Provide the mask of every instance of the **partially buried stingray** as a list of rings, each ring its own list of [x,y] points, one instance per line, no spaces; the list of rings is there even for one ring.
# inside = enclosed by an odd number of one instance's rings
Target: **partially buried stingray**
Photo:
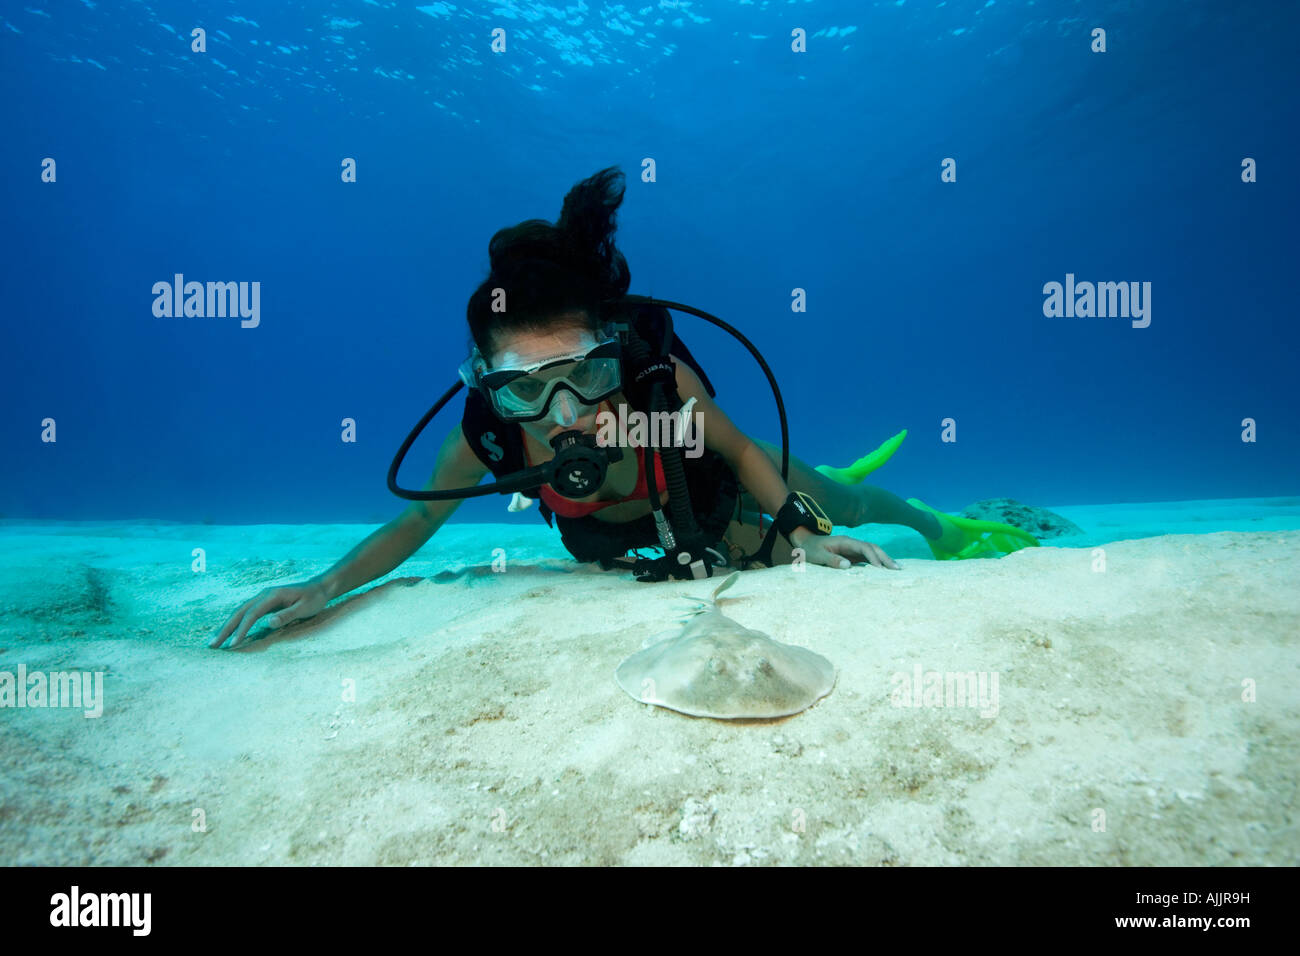
[[[745,628],[722,613],[718,606],[718,596],[735,582],[740,572],[732,572],[697,609],[679,634],[651,645],[625,659],[614,672],[619,685],[635,699],[690,715],[723,719],[782,717],[798,713],[830,693],[835,683],[835,669],[827,659],[807,649],[781,643],[756,630]]]

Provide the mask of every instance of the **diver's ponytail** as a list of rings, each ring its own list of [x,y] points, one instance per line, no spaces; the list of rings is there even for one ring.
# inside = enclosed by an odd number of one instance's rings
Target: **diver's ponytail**
[[[562,242],[575,257],[589,269],[591,278],[621,295],[626,292],[630,279],[625,261],[614,247],[615,217],[624,197],[624,174],[616,167],[610,167],[575,185],[565,198],[557,225]]]
[[[543,325],[550,316],[576,308],[585,310],[594,329],[605,320],[606,304],[623,297],[630,285],[630,273],[625,259],[614,245],[615,217],[624,195],[624,175],[617,167],[609,167],[576,184],[566,195],[556,224],[535,218],[498,231],[489,242],[490,273],[468,301],[467,315],[472,343],[486,353],[491,347],[491,334],[498,329]],[[493,288],[506,289],[508,312],[498,313],[491,310]]]

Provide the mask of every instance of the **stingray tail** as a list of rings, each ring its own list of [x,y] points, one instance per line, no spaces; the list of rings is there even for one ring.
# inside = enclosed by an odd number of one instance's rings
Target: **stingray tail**
[[[727,578],[720,583],[717,588],[713,591],[711,603],[716,603],[720,594],[734,585],[740,576],[740,571],[733,571]]]
[[[734,571],[719,584],[708,598],[699,598],[691,599],[695,604],[683,622],[687,621],[692,617],[711,610],[717,610],[719,598],[722,592],[733,586],[740,576],[740,571]]]

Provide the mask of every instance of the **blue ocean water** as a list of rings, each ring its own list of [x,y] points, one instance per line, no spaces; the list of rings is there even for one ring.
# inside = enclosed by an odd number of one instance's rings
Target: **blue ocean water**
[[[950,510],[991,495],[1045,505],[1295,495],[1300,465],[1294,387],[1297,182],[1286,163],[1297,153],[1296,6],[1282,3],[1011,2],[1007,0],[806,3],[484,4],[357,2],[304,5],[30,0],[0,13],[4,130],[0,175],[7,240],[0,282],[3,317],[0,510],[6,518],[150,518],[227,523],[384,521],[406,506],[384,486],[391,455],[414,422],[451,383],[466,350],[465,301],[485,275],[490,235],[525,218],[555,219],[571,185],[615,163],[628,175],[618,242],[631,267],[633,292],[689,303],[737,325],[767,356],[784,390],[794,454],[813,463],[846,464],[904,427],[909,439],[872,482]],[[678,331],[707,368],[722,407],[749,435],[777,440],[776,413],[762,375],[741,347],[694,316],[677,315]],[[155,282],[260,282],[259,320],[154,316]],[[1045,283],[1150,282],[1149,320],[1044,315]],[[458,397],[409,456],[403,483],[420,486],[462,405]],[[464,504],[455,519],[539,523],[494,497]],[[793,290],[804,290],[807,311],[792,312]],[[957,442],[941,441],[944,420],[954,420]],[[356,442],[342,441],[344,419],[355,420]]]

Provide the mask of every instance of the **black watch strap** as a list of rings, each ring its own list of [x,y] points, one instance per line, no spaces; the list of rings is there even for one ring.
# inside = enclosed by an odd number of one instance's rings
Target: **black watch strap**
[[[834,526],[824,511],[811,496],[797,491],[791,493],[775,517],[775,525],[788,542],[789,535],[795,528],[804,527],[818,535],[830,535]]]

